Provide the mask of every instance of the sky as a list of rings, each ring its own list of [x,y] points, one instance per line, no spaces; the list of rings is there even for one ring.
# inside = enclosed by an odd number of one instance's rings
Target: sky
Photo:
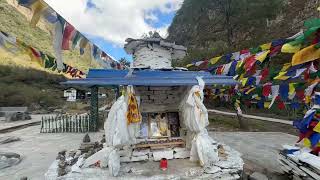
[[[107,53],[118,60],[123,57],[129,60],[132,60],[131,56],[126,54],[123,48],[126,38],[139,38],[150,31],[158,31],[162,37],[168,36],[167,29],[171,23],[176,12],[181,6],[183,0],[45,0],[50,6],[70,23],[79,31],[89,38],[90,40]]]

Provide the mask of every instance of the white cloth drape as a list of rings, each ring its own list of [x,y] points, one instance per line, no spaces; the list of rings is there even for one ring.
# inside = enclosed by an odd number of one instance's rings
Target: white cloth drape
[[[180,106],[180,110],[182,113],[182,115],[185,126],[187,130],[188,137],[191,141],[190,161],[199,161],[201,166],[207,167],[212,165],[219,160],[218,155],[217,146],[215,142],[208,134],[206,128],[209,124],[207,110],[203,103],[203,94],[204,82],[201,78],[197,78],[199,83],[199,84],[192,87]]]

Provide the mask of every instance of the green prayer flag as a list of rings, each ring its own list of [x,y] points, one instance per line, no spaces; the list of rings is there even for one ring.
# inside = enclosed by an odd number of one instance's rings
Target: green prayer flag
[[[320,19],[318,18],[313,18],[308,20],[307,19],[304,23],[304,26],[308,28],[310,28],[320,26]]]
[[[249,50],[251,54],[256,54],[261,51],[262,51],[262,48],[259,46],[255,48],[250,48]]]

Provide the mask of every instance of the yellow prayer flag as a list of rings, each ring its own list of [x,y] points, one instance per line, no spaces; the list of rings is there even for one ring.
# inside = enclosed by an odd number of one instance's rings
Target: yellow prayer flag
[[[265,50],[269,50],[271,47],[271,43],[267,43],[259,46],[262,48],[260,49]]]
[[[295,84],[297,83],[289,83],[289,95],[291,95],[295,93]]]
[[[239,78],[240,81],[244,78],[244,74],[241,74]]]
[[[250,89],[244,94],[248,94],[246,95],[251,94],[249,93],[256,89],[256,87],[255,87],[254,87]]]
[[[243,87],[244,86],[245,86],[248,80],[248,78],[243,78],[241,82]]]
[[[194,65],[192,64],[188,64],[187,63],[186,68],[188,68],[192,66]]]
[[[303,145],[306,147],[311,147],[311,143],[309,139],[308,138],[304,138],[303,141]]]
[[[272,79],[281,80],[286,80],[290,78],[289,76],[285,76],[285,74],[288,72],[285,71],[283,72],[279,72],[279,74],[275,77]]]
[[[305,104],[307,104],[311,102],[311,96],[306,95],[305,98]]]
[[[257,96],[254,98],[257,100],[261,100],[261,97]]]
[[[272,102],[264,102],[264,108],[267,109],[268,109],[271,103]]]
[[[298,52],[301,48],[301,44],[296,45],[294,46],[289,43],[287,43],[283,45],[281,49],[281,52],[284,53],[294,53]]]
[[[286,71],[291,67],[291,63],[285,63],[282,68],[281,71]]]
[[[211,59],[210,58],[210,63],[213,65],[217,63],[221,58],[223,56],[217,56],[219,57],[215,57]]]
[[[48,9],[48,6],[41,0],[39,0],[35,2],[32,6],[33,11],[33,15],[30,23],[31,25],[31,26],[35,27],[39,21],[42,13],[47,7]]]
[[[255,57],[256,59],[262,63],[266,58],[267,56],[270,52],[270,50],[267,50],[267,51],[260,53],[258,53]]]
[[[241,60],[237,62],[236,69],[238,69],[243,65],[244,61],[245,60]]]
[[[318,59],[320,58],[320,49],[318,49],[314,47],[316,45],[311,45],[301,50],[293,55],[292,62],[292,66],[293,66],[301,64]]]

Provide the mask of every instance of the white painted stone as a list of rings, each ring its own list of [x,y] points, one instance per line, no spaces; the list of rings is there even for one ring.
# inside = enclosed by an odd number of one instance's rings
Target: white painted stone
[[[131,161],[130,157],[120,157],[120,162],[123,163],[131,162]]]
[[[208,174],[214,174],[222,170],[220,169],[222,168],[215,166],[210,167],[206,168],[204,172]]]
[[[172,149],[175,151],[173,152],[177,152],[186,151],[186,148],[176,147]]]
[[[154,151],[153,153],[153,157],[154,161],[159,161],[163,158],[169,159],[173,159],[173,150],[157,150],[159,151]]]
[[[132,156],[139,156],[148,155],[150,151],[150,149],[145,149],[141,150],[135,150],[132,152]]]
[[[186,151],[181,151],[174,153],[174,158],[177,159],[183,159],[191,157],[190,156],[190,151],[188,151],[184,150]]]
[[[145,155],[141,156],[132,156],[131,158],[131,162],[144,161],[145,161],[149,159],[148,155]]]

